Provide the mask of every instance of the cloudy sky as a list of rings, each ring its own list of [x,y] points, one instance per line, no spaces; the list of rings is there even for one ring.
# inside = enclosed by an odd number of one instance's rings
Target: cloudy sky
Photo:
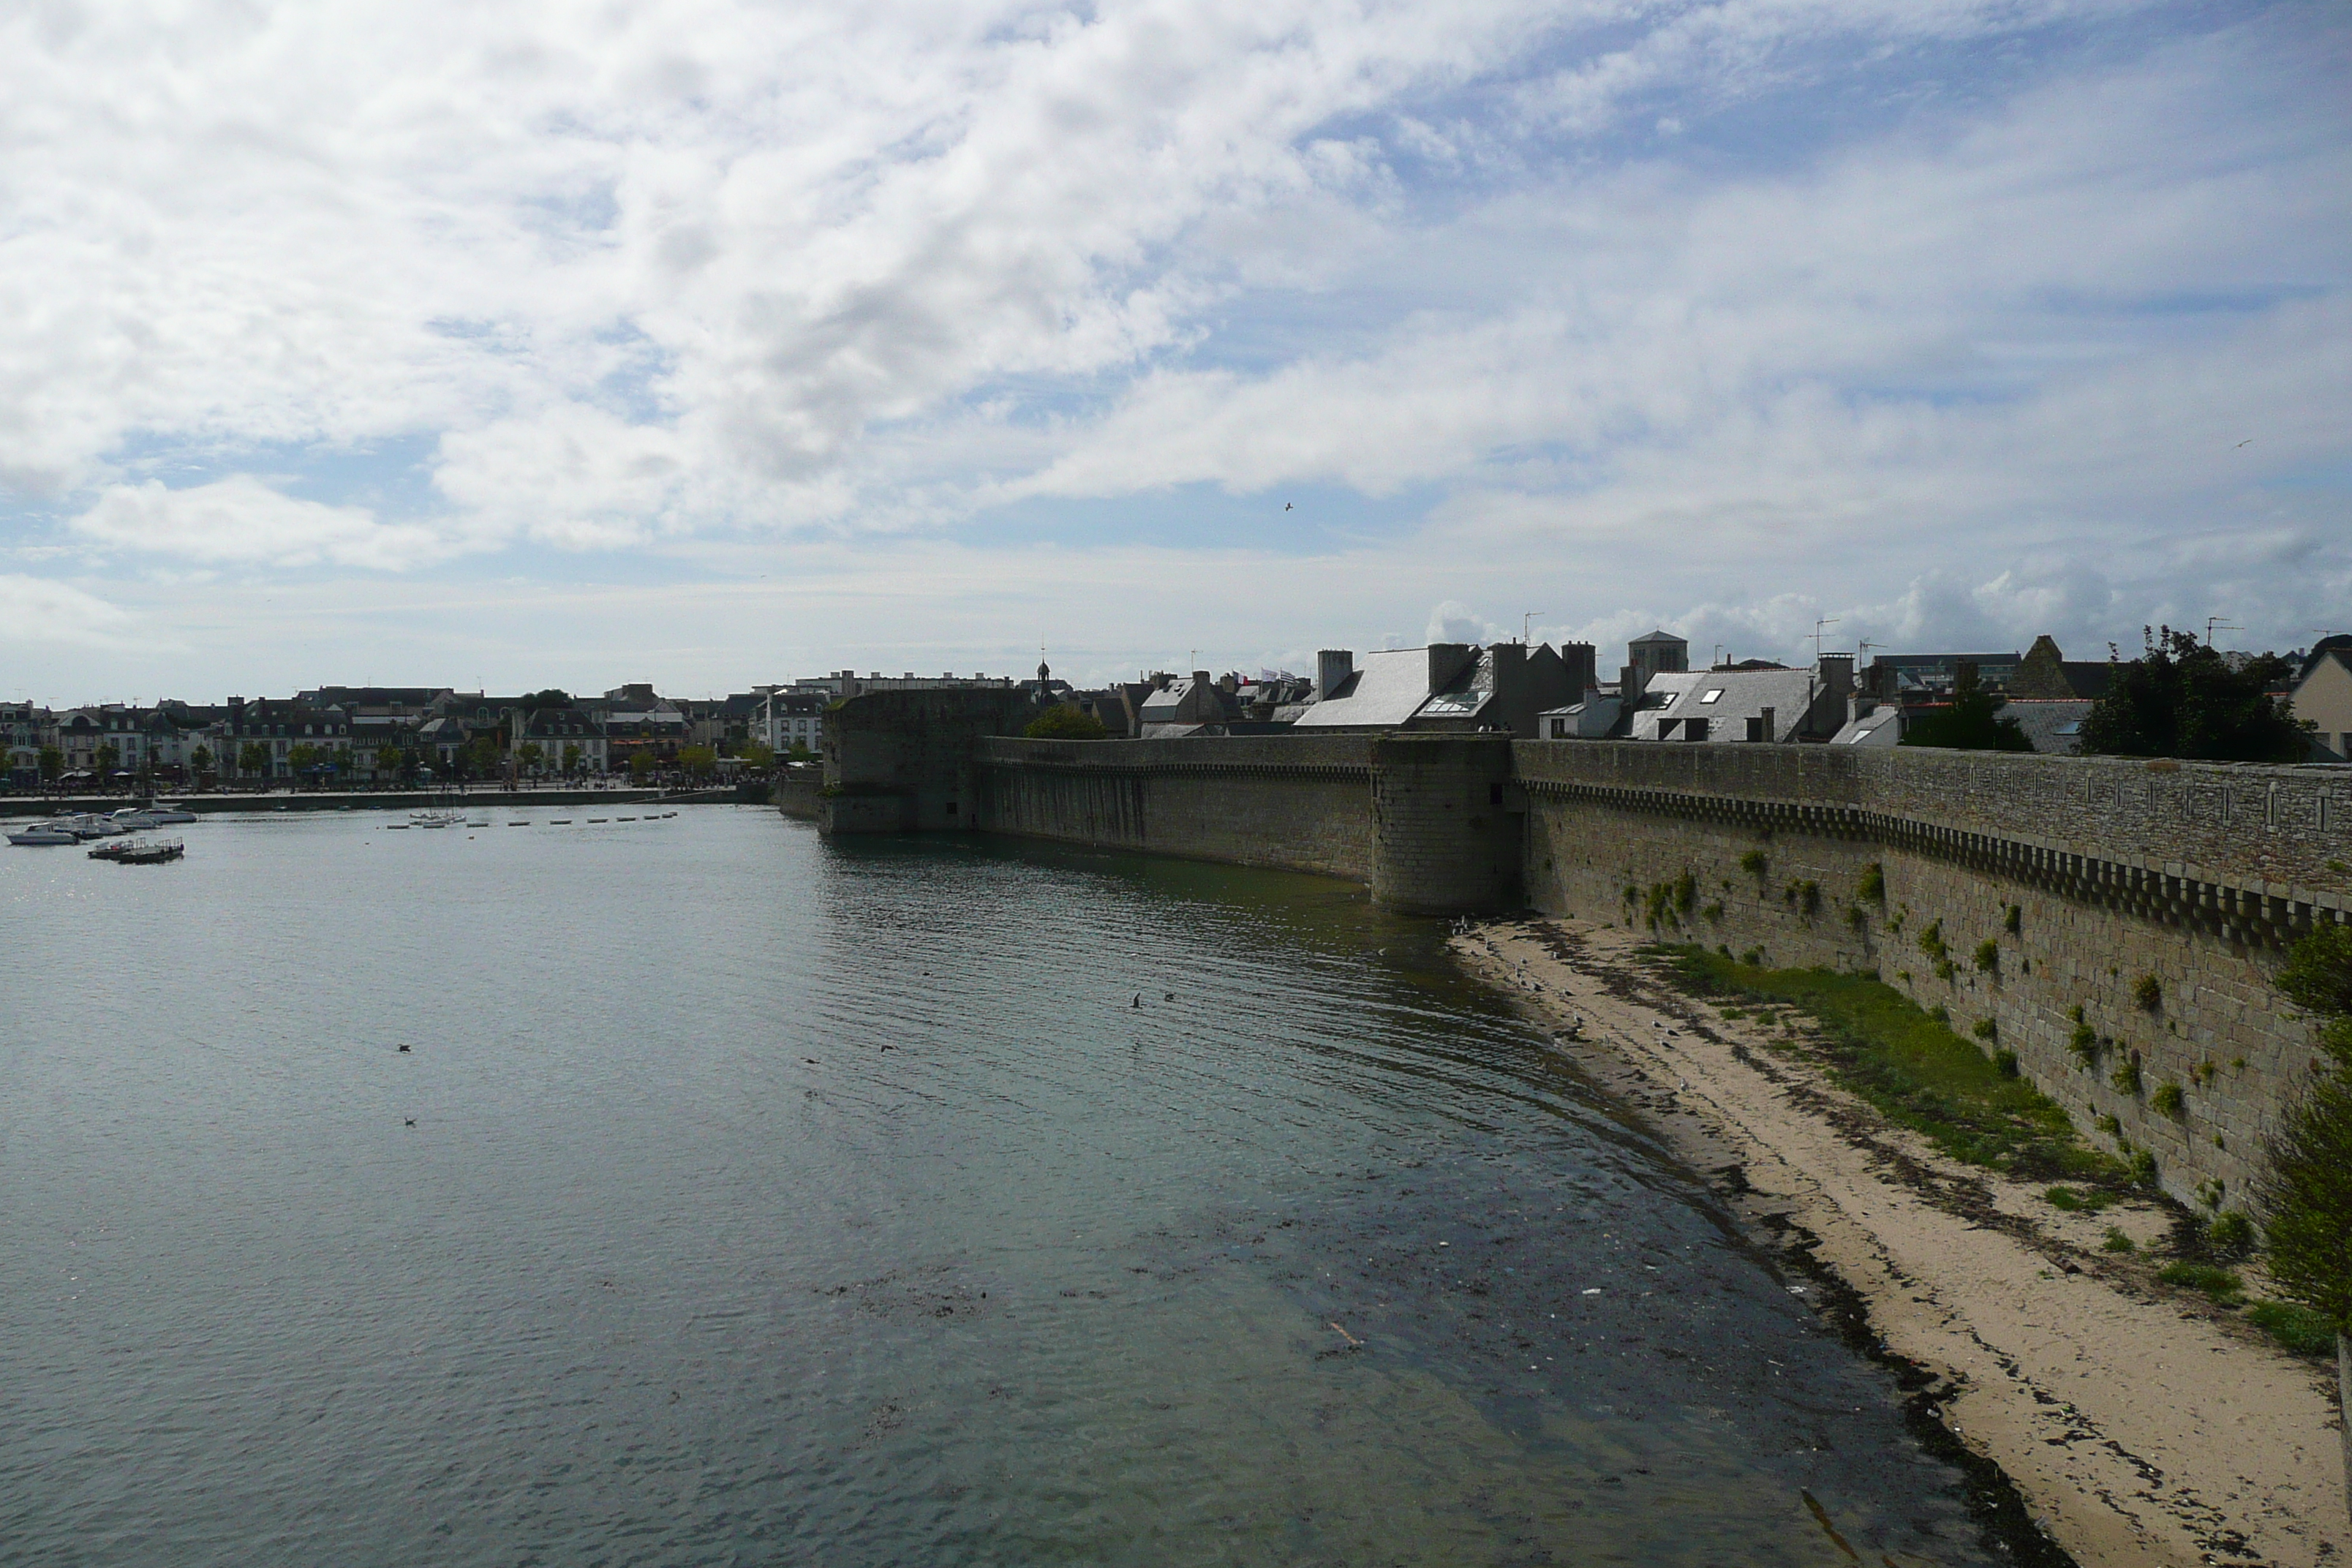
[[[829,668],[1055,670],[1101,679],[1149,667],[1301,667],[1314,649],[1502,634],[1615,642],[1659,623],[1737,656],[1800,657],[1823,616],[1832,646],[2020,647],[2042,630],[2087,658],[2150,621],[2239,623],[2224,645],[2294,647],[2352,617],[2352,9],[2095,0],[517,0],[512,5],[19,0],[0,14],[0,694],[55,701],[278,692],[324,680],[597,688],[640,678],[693,695]]]

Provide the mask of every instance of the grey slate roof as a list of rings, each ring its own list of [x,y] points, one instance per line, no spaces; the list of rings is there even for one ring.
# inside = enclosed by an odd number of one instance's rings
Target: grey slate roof
[[[1766,707],[1774,710],[1770,741],[1794,740],[1818,691],[1815,675],[1808,669],[1725,669],[1654,676],[1644,696],[1645,705],[1634,717],[1632,738],[1685,740],[1689,721],[1705,720],[1708,742],[1745,742],[1748,720],[1760,718]],[[1670,685],[1679,689],[1668,705],[1654,710],[1645,706],[1649,696]]]
[[[1301,713],[1296,721],[1296,728],[1348,727],[1401,727],[1420,710],[1428,699],[1429,656],[1425,648],[1373,651],[1359,656],[1358,668],[1336,690]]]
[[[2011,700],[1998,710],[1996,718],[2015,718],[2035,752],[2076,755],[2080,750],[2078,731],[2081,722],[2089,714],[2095,703],[2086,699],[2068,700]]]

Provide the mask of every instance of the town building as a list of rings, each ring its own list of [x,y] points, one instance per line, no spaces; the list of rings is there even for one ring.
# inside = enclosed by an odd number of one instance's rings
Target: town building
[[[758,722],[761,739],[781,758],[818,755],[823,744],[824,711],[832,700],[825,691],[797,687],[772,689],[763,700]]]
[[[2325,752],[2326,759],[2340,762],[2352,761],[2352,635],[2336,634],[2321,638],[2306,655],[2294,682],[2291,701],[2294,717],[2313,729],[2315,742]]]
[[[2037,637],[2026,654],[2007,675],[2000,687],[2012,701],[2095,700],[2106,692],[2115,667],[2111,660],[2066,660],[2052,636],[2044,634]],[[1979,679],[1990,684],[1994,679],[1979,665]]]
[[[1431,644],[1425,647],[1372,652],[1358,657],[1349,650],[1323,650],[1318,654],[1317,700],[1298,712],[1293,723],[1300,730],[1377,730],[1500,731],[1532,739],[1543,732],[1538,717],[1589,688],[1592,668],[1591,645],[1570,644],[1564,650],[1506,641],[1483,647],[1467,644]]]

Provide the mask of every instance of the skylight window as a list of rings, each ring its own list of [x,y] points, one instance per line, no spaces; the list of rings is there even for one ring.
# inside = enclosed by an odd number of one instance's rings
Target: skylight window
[[[1724,693],[1724,689],[1710,689],[1699,699],[1702,705],[1715,703]]]

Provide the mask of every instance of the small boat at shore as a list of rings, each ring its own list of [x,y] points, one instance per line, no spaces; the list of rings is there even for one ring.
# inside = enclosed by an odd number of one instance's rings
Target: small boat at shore
[[[7,832],[6,837],[11,845],[29,847],[65,846],[78,844],[81,839],[71,828],[57,823],[42,823],[26,828]]]

